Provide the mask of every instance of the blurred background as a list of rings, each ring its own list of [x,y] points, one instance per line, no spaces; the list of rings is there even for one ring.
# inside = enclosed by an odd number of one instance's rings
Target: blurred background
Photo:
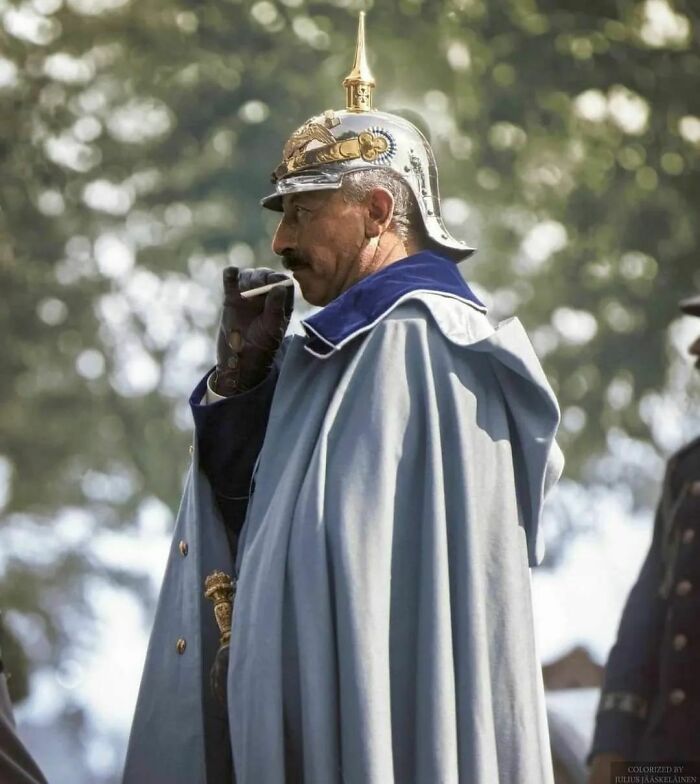
[[[547,512],[548,559],[534,577],[537,626],[552,710],[584,752],[595,706],[595,688],[626,597],[650,540],[652,512],[668,454],[700,431],[700,386],[685,350],[700,329],[677,311],[678,298],[699,292],[700,8],[693,0],[380,0],[0,0],[0,605],[4,612],[3,649],[21,731],[53,783],[118,782],[147,639],[191,442],[187,393],[213,361],[221,271],[227,265],[276,265],[268,246],[276,217],[258,208],[287,136],[308,116],[343,105],[341,82],[352,62],[358,10],[368,9],[367,29],[377,108],[417,112],[432,139],[440,167],[444,214],[452,231],[481,250],[461,268],[497,320],[516,314],[524,322],[562,404],[566,474]]]

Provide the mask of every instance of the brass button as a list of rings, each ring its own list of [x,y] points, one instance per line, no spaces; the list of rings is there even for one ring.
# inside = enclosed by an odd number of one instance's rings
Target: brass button
[[[184,654],[186,647],[186,640],[183,638],[179,638],[177,641],[176,646],[176,650],[179,655],[180,655]]]
[[[194,446],[191,444],[189,447],[189,455],[192,456],[194,452]]]
[[[181,554],[183,557],[187,556],[189,548],[188,549],[188,544],[186,541],[182,540],[179,543],[179,550]]]
[[[683,690],[679,689],[675,689],[670,692],[669,697],[669,701],[672,705],[677,706],[681,705],[686,699],[686,694]]]
[[[691,528],[688,528],[683,531],[682,536],[682,542],[685,544],[689,544],[694,540],[695,536],[695,530]]]
[[[677,595],[682,597],[687,596],[691,592],[692,588],[692,583],[688,580],[683,580],[678,582],[675,589]]]
[[[673,647],[676,651],[681,651],[686,647],[688,640],[687,636],[683,634],[678,634],[674,636],[672,643]]]
[[[691,484],[690,491],[693,496],[700,496],[700,480],[696,480]]]

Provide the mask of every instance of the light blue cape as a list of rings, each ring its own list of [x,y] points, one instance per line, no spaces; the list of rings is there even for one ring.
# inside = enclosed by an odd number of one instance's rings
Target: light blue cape
[[[230,735],[238,784],[331,783],[367,784],[457,782],[468,784],[550,784],[552,775],[540,669],[534,640],[529,568],[541,556],[539,522],[544,494],[561,472],[561,455],[553,441],[559,417],[556,402],[522,327],[514,318],[494,330],[481,312],[455,297],[414,292],[400,301],[368,330],[321,359],[308,353],[305,340],[296,335],[286,346],[238,555],[240,573],[233,622],[229,692]],[[125,778],[126,784],[217,784],[216,717],[209,706],[207,674],[217,642],[212,612],[201,597],[204,576],[216,567],[230,572],[224,533],[195,452],[150,645],[130,743]],[[182,537],[190,541],[189,555],[183,559],[176,545]],[[178,637],[189,639],[183,656],[174,652]]]

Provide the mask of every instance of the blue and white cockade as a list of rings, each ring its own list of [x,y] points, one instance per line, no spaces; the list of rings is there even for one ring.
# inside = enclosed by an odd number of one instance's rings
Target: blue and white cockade
[[[356,283],[320,311],[302,322],[307,338],[306,350],[320,358],[327,358],[358,336],[368,331],[406,299],[418,294],[433,293],[459,300],[482,313],[486,313],[486,307],[476,296],[462,277],[454,262],[431,251],[422,251],[392,264]]]

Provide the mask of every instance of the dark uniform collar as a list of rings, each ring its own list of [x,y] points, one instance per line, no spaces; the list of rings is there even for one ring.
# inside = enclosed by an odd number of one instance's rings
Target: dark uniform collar
[[[434,293],[456,299],[484,313],[486,309],[464,280],[454,262],[431,251],[421,251],[360,280],[321,310],[302,322],[307,337],[306,350],[320,358],[326,358],[340,349],[355,337],[369,330],[403,301],[418,294]]]

